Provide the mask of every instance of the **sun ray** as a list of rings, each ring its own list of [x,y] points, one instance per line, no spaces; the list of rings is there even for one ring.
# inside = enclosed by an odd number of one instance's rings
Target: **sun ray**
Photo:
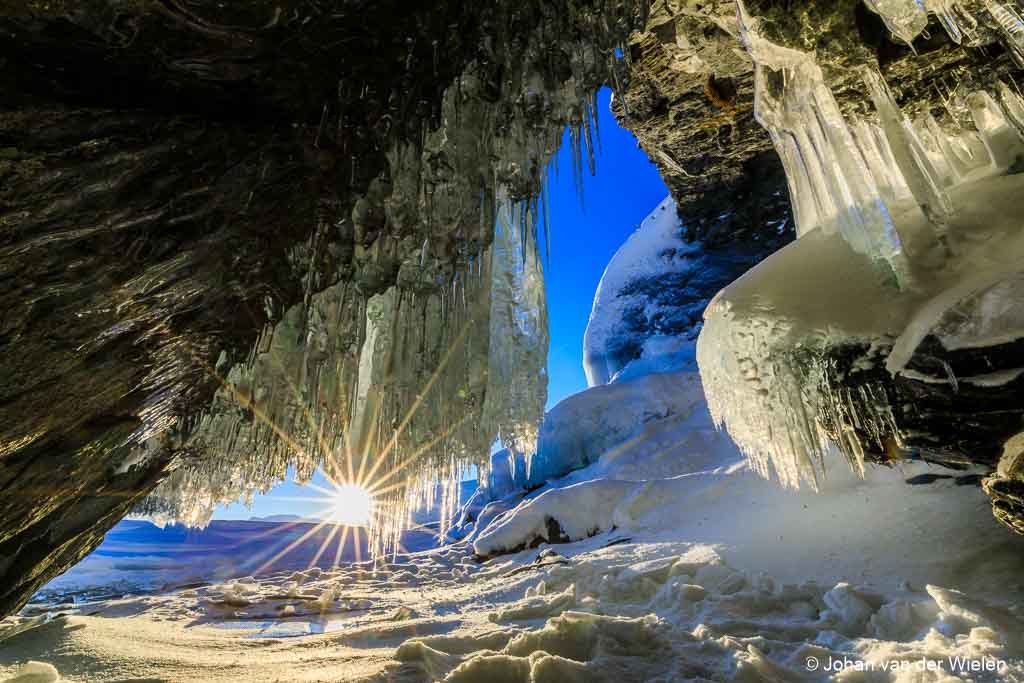
[[[397,428],[386,446],[377,457],[377,462],[364,479],[362,466],[356,481],[362,485],[368,479],[372,479],[376,471],[396,446],[399,438],[431,391],[434,385],[440,378],[444,370],[451,359],[456,348],[461,345],[474,319],[470,317],[462,326],[458,334],[449,346],[437,367]]]
[[[362,562],[361,539],[361,529],[358,527],[353,527],[354,549],[357,564]]]
[[[322,521],[314,526],[304,534],[289,545],[266,562],[258,567],[252,574],[256,575],[260,574],[282,557],[290,552],[318,531],[328,524],[328,522]]]
[[[372,439],[368,428],[365,433],[360,433],[360,439],[365,443],[357,445],[360,460],[359,468],[354,480],[357,486],[362,484],[365,468],[367,464]],[[368,425],[375,425],[379,416],[383,401],[374,401],[373,410],[370,419],[365,423]]]
[[[351,529],[349,526],[344,526],[335,552],[334,562],[334,566],[339,565],[347,538]]]
[[[438,443],[446,439],[467,420],[471,417],[467,413],[458,420],[448,427],[444,432],[418,448],[414,452],[398,463],[397,463],[387,472],[375,481],[364,485],[368,490],[375,491],[381,484],[386,482],[392,477],[403,470],[417,460],[434,447]]]
[[[334,525],[332,529],[329,532],[326,538],[320,546],[317,552],[305,569],[309,569],[317,565],[319,560],[329,545],[332,539],[337,532],[341,525]]]

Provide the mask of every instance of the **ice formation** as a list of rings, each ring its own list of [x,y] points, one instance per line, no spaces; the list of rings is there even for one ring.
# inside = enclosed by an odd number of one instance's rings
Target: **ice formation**
[[[645,20],[646,3],[626,3],[613,20],[589,7],[566,9],[571,16],[552,15],[525,35],[513,35],[524,56],[492,83],[494,70],[484,53],[505,49],[491,44],[445,90],[440,109],[426,118],[418,136],[396,142],[387,154],[389,167],[356,202],[351,217],[333,225],[324,219],[307,245],[290,255],[296,270],[307,273],[305,302],[281,312],[268,305],[269,324],[248,358],[222,357],[209,371],[222,384],[209,410],[195,423],[153,445],[179,453],[177,469],[139,509],[149,516],[203,524],[217,504],[269,489],[293,467],[297,480],[306,481],[319,466],[334,480],[363,484],[378,498],[374,548],[391,547],[415,506],[434,504],[440,479],[446,527],[457,498],[457,482],[472,465],[486,478],[490,445],[498,434],[508,446],[532,451],[546,396],[546,318],[538,227],[544,220],[544,172],[566,125],[570,127],[576,173],[593,162],[595,92],[603,82],[617,82],[623,66],[615,57],[634,23]],[[324,274],[316,265],[333,260],[336,232],[347,238],[358,270]],[[568,63],[553,64],[547,47],[561,20],[581,30],[572,45],[565,47]],[[338,95],[376,97],[376,93],[354,93],[343,82]],[[359,158],[351,157],[351,175],[359,174]]]
[[[697,356],[714,418],[726,427],[759,472],[793,486],[820,481],[824,453],[836,442],[858,472],[863,469],[866,448],[886,453],[888,439],[901,439],[884,386],[877,382],[844,389],[843,378],[881,360],[892,373],[903,372],[911,353],[945,309],[1016,272],[1020,243],[1011,196],[1020,188],[1013,171],[1024,151],[1017,121],[1021,98],[1003,83],[994,95],[984,92],[964,93],[957,105],[969,112],[977,130],[944,128],[928,113],[912,122],[900,109],[880,73],[865,67],[861,73],[878,118],[848,121],[839,110],[812,56],[768,42],[740,3],[741,28],[756,69],[756,114],[770,133],[787,171],[800,240],[767,260],[717,296],[708,309]],[[824,352],[846,347],[865,357],[845,367]],[[913,2],[878,3],[890,21],[902,21],[898,7],[912,8]]]
[[[738,5],[743,41],[755,63],[755,110],[758,120],[769,132],[785,168],[794,208],[798,237],[815,228],[831,233],[839,233],[856,251],[884,263],[901,283],[910,277],[902,243],[869,162],[858,148],[856,140],[812,55],[771,43],[759,33],[754,20],[739,1]]]
[[[951,39],[958,44],[973,38],[979,22],[960,0],[865,0],[865,4],[873,11],[880,15],[892,34],[912,47],[915,39],[926,31],[930,13],[936,16]],[[986,2],[986,8],[999,22],[1003,12],[1013,12],[1002,4],[993,2]]]
[[[149,677],[237,680],[363,677],[391,681],[500,681],[862,680],[861,672],[809,671],[807,662],[859,662],[872,668],[871,681],[939,680],[912,676],[898,666],[930,661],[937,672],[966,678],[969,664],[999,666],[989,680],[1018,680],[1024,673],[1024,628],[1014,607],[1022,593],[1018,539],[991,519],[978,487],[956,485],[961,472],[917,463],[870,470],[865,481],[842,469],[825,483],[830,495],[785,491],[751,472],[735,445],[712,425],[696,372],[671,378],[688,406],[680,414],[651,422],[641,434],[609,435],[599,458],[478,524],[483,527],[472,541],[365,562],[304,562],[321,542],[307,538],[299,570],[275,568],[249,576],[209,574],[227,566],[246,573],[222,541],[188,549],[189,563],[165,556],[168,582],[182,589],[127,595],[120,589],[86,600],[34,603],[24,615],[0,622],[0,677],[18,674],[27,661],[53,662],[68,679],[110,680],[144,666]],[[665,377],[655,373],[629,380],[630,393],[615,403],[592,399],[593,423],[563,422],[566,442],[584,442],[601,419],[613,421],[626,402],[632,414],[660,413]],[[90,585],[85,565],[62,577],[64,595]],[[147,546],[131,542],[119,560],[141,563]],[[545,544],[553,528],[573,543]],[[991,331],[969,326],[963,340],[983,336]],[[932,483],[908,487],[906,479],[933,476]],[[581,394],[599,397],[603,386]]]

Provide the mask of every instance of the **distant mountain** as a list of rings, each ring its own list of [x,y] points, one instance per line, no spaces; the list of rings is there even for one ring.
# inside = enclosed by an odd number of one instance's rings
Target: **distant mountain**
[[[295,522],[318,523],[324,520],[316,518],[305,518],[301,516],[292,514],[275,514],[277,515],[261,516],[255,516],[251,517],[246,521],[265,522]]]

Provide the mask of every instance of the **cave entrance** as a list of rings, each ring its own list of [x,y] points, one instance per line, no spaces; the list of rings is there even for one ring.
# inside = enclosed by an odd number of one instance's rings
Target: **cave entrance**
[[[634,135],[621,125],[612,111],[613,93],[607,87],[598,92],[596,115],[601,144],[595,143],[595,173],[575,177],[569,129],[564,132],[561,147],[550,165],[547,184],[550,254],[545,266],[550,330],[547,409],[587,387],[582,358],[583,341],[597,287],[610,260],[643,220],[669,194],[657,170],[639,146]],[[240,501],[218,506],[207,529],[192,529],[177,525],[158,528],[147,521],[127,519],[118,524],[94,553],[47,588],[70,591],[80,582],[102,583],[112,557],[124,558],[134,552],[150,555],[153,548],[174,549],[190,548],[190,572],[217,575],[214,566],[229,567],[235,575],[367,559],[369,530],[357,524],[343,534],[331,534],[331,525],[316,530],[317,523],[332,514],[357,514],[344,505],[339,509],[332,497],[334,485],[318,470],[308,485],[297,484],[291,469],[286,480],[248,502]],[[174,583],[175,576],[153,558],[133,564],[135,577],[124,577],[123,563],[118,580]],[[431,512],[414,515],[414,523],[423,527],[410,532],[403,545],[410,550],[431,545]],[[466,500],[476,488],[476,480],[464,482],[459,497]],[[172,563],[181,566],[176,552]]]

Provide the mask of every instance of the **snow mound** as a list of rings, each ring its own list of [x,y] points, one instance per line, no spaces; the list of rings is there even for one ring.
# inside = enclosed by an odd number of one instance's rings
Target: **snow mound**
[[[8,683],[54,683],[60,681],[61,677],[57,669],[52,665],[48,663],[36,661],[29,661],[17,670],[12,678],[7,679]]]
[[[529,468],[526,486],[533,487],[595,462],[607,452],[640,436],[648,426],[659,422],[684,420],[705,403],[698,375],[692,372],[656,374],[592,388],[563,400],[546,415],[540,430],[537,453],[528,460]]]

